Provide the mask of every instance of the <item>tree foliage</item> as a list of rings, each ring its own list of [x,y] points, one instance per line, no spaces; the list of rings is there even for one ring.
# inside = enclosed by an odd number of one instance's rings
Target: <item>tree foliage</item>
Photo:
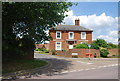
[[[3,51],[3,59],[7,57],[9,58],[11,56],[22,54],[24,54],[19,52],[25,52],[25,49],[23,48],[34,48],[34,43],[37,42],[42,42],[46,40],[49,40],[50,37],[46,35],[45,31],[52,27],[53,27],[58,24],[62,22],[62,21],[66,16],[64,14],[72,4],[73,3],[67,2],[32,2],[10,2],[12,3],[7,2],[3,2],[2,5],[2,27],[3,25],[2,31]]]
[[[112,43],[108,43],[107,46],[108,49],[118,48],[118,46]]]
[[[93,44],[89,44],[91,45],[91,49],[99,49],[99,45],[96,43],[91,43]]]
[[[98,39],[93,42],[94,43],[96,44],[100,47],[106,48],[107,46],[107,42],[103,39]]]
[[[108,43],[103,39],[98,39],[96,40],[92,43],[90,45],[90,49],[99,49],[104,48],[111,49],[118,48],[118,46],[112,43]],[[88,45],[90,44],[85,43],[76,45],[75,44],[75,48],[87,48],[85,49],[89,48]]]

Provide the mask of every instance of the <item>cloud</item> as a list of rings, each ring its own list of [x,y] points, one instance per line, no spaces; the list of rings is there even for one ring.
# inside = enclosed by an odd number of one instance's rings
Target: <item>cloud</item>
[[[111,43],[117,44],[118,42],[118,31],[112,31],[110,32],[106,35],[100,35],[96,38],[104,39],[108,42],[113,42]]]
[[[119,2],[119,0],[74,0],[74,2]],[[73,0],[68,0],[68,2],[73,2]]]
[[[80,25],[82,26],[93,30],[93,39],[95,39],[99,37],[99,38],[103,38],[107,40],[107,42],[117,43],[118,35],[117,30],[118,32],[118,17],[107,16],[105,12],[104,12],[99,15],[94,14],[90,15],[84,15],[78,16],[74,15],[74,13],[71,9],[71,11],[64,13],[68,15],[69,16],[65,18],[63,22],[65,22],[66,25],[74,25],[75,23],[75,19],[78,18],[80,19]]]

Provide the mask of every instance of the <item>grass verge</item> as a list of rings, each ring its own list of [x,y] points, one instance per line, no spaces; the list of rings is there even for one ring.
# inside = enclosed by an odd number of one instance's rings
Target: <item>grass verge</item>
[[[7,73],[14,72],[22,70],[26,70],[35,68],[44,66],[48,64],[47,62],[40,60],[10,60],[8,61],[3,63],[2,66],[2,72],[3,74]]]
[[[50,54],[48,53],[46,53],[43,51],[34,51],[34,53],[46,54]]]

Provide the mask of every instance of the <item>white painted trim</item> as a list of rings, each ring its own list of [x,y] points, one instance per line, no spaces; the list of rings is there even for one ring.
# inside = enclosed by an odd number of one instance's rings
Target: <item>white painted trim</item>
[[[81,39],[86,39],[86,32],[81,32]],[[83,38],[82,33],[85,33],[85,38]]]
[[[81,42],[87,41],[89,40],[79,40],[77,41],[83,41]]]
[[[55,44],[56,50],[61,50],[62,42],[56,42],[56,46]],[[57,43],[60,43],[60,49],[57,48]]]
[[[61,39],[61,34],[62,32],[60,31],[56,31],[56,39]],[[57,33],[60,33],[60,38],[57,38]]]
[[[56,39],[55,39],[52,40],[55,41],[65,41],[61,39],[60,40]]]
[[[69,39],[75,39],[74,38],[74,32],[69,32],[68,35]],[[73,33],[73,37],[71,38],[70,37],[70,33]]]

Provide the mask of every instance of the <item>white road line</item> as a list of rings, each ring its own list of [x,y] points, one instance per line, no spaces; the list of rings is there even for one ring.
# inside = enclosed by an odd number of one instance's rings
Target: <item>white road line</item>
[[[89,64],[95,64],[93,63],[86,63]]]
[[[81,70],[77,70],[79,71],[83,71],[85,69],[79,69]]]
[[[67,71],[61,72],[64,73],[75,72],[82,71],[86,71],[84,70],[88,71],[86,70],[92,70],[102,68],[115,66],[118,66],[118,64],[114,64],[110,65],[99,66],[96,68],[90,68],[77,70]]]
[[[95,68],[90,68],[93,69],[97,69]]]
[[[68,71],[71,72],[76,72],[78,70],[74,70],[72,71]]]
[[[68,73],[68,71],[63,71],[65,72],[61,72],[64,73]]]
[[[87,68],[89,69],[84,69],[86,70],[90,70],[92,68]]]

